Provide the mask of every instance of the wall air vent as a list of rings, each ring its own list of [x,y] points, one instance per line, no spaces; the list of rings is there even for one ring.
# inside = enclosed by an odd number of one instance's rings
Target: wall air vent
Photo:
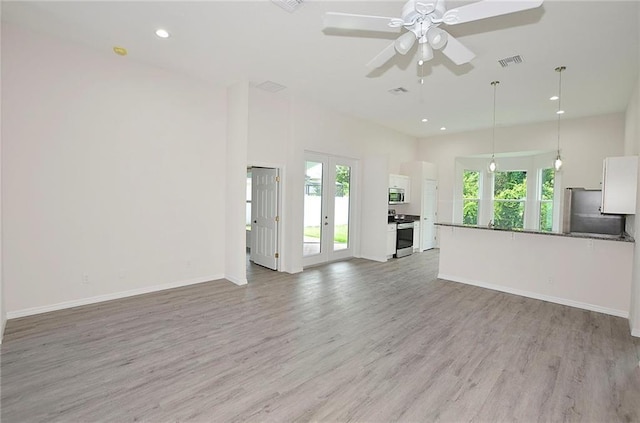
[[[302,4],[303,0],[270,0],[285,10],[291,13],[293,12]]]
[[[523,59],[520,55],[517,55],[513,56],[498,60],[499,64],[504,68],[509,66],[518,64],[523,63]]]
[[[270,81],[266,81],[256,85],[256,88],[262,89],[262,90],[274,93],[285,89],[287,87],[286,86]]]
[[[389,94],[390,93],[394,95],[399,95],[407,93],[409,91],[405,88],[403,87],[399,87],[397,88],[396,88],[389,90]]]

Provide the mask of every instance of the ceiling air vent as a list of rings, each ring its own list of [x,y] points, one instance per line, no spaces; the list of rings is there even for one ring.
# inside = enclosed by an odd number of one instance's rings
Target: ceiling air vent
[[[509,66],[518,64],[523,63],[523,59],[520,55],[516,55],[514,56],[509,57],[499,60],[498,59],[499,64],[504,68]]]
[[[302,4],[303,0],[270,0],[285,10],[291,13],[293,12]]]
[[[400,95],[408,92],[409,91],[405,88],[403,87],[399,87],[397,88],[396,88],[389,90],[389,94],[390,93],[394,95]]]
[[[287,87],[285,86],[272,81],[266,81],[256,85],[256,88],[262,89],[262,90],[274,93],[285,89]]]

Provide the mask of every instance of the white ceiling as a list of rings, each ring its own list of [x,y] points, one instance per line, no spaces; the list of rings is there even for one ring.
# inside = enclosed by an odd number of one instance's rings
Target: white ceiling
[[[563,119],[624,111],[638,76],[639,40],[638,36],[639,10],[637,1],[546,1],[537,9],[444,28],[477,54],[471,64],[456,66],[438,52],[425,69],[425,85],[419,85],[420,73],[413,50],[406,56],[397,56],[384,67],[369,74],[364,65],[393,39],[394,34],[350,33],[322,29],[323,12],[331,11],[399,17],[403,1],[305,1],[295,13],[289,13],[269,1],[91,2],[2,2],[2,21],[83,44],[111,55],[114,45],[127,47],[129,56],[116,59],[139,61],[187,74],[223,86],[244,80],[256,84],[269,80],[287,86],[291,92],[348,114],[360,117],[417,137],[440,134],[440,126],[446,126],[449,133],[491,127],[493,92],[489,82],[500,79],[497,95],[497,123],[505,126],[523,123],[555,120],[556,103],[547,99],[557,91],[558,79],[555,67],[563,64],[568,68],[563,74]],[[496,60],[516,54],[523,55],[524,63],[502,69]],[[160,40],[153,34],[157,27],[166,28],[172,35],[168,40]],[[395,87],[404,87],[410,92],[397,97],[387,92]],[[451,0],[449,7],[467,3]],[[424,116],[430,120],[426,124],[420,121]]]

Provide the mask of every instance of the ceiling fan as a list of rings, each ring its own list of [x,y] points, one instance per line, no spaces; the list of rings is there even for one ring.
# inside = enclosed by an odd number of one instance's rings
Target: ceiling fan
[[[371,60],[366,66],[372,69],[382,66],[397,53],[404,55],[412,48],[417,40],[419,45],[419,64],[432,59],[434,49],[439,50],[457,65],[461,65],[469,62],[474,58],[475,54],[443,29],[439,28],[441,24],[454,25],[517,12],[535,8],[542,4],[544,0],[483,0],[459,7],[446,10],[445,0],[408,0],[403,7],[401,17],[397,18],[330,12],[326,13],[324,19],[324,27],[353,30],[376,31],[397,31],[403,29],[407,30]]]

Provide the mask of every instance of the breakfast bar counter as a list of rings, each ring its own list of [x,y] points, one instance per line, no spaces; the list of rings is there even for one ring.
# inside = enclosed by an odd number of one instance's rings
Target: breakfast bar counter
[[[572,234],[550,233],[522,230],[510,230],[446,223],[437,223],[440,249],[438,278],[482,287],[628,318],[630,303],[629,297],[634,247],[634,239],[627,235],[614,237],[594,234]]]

